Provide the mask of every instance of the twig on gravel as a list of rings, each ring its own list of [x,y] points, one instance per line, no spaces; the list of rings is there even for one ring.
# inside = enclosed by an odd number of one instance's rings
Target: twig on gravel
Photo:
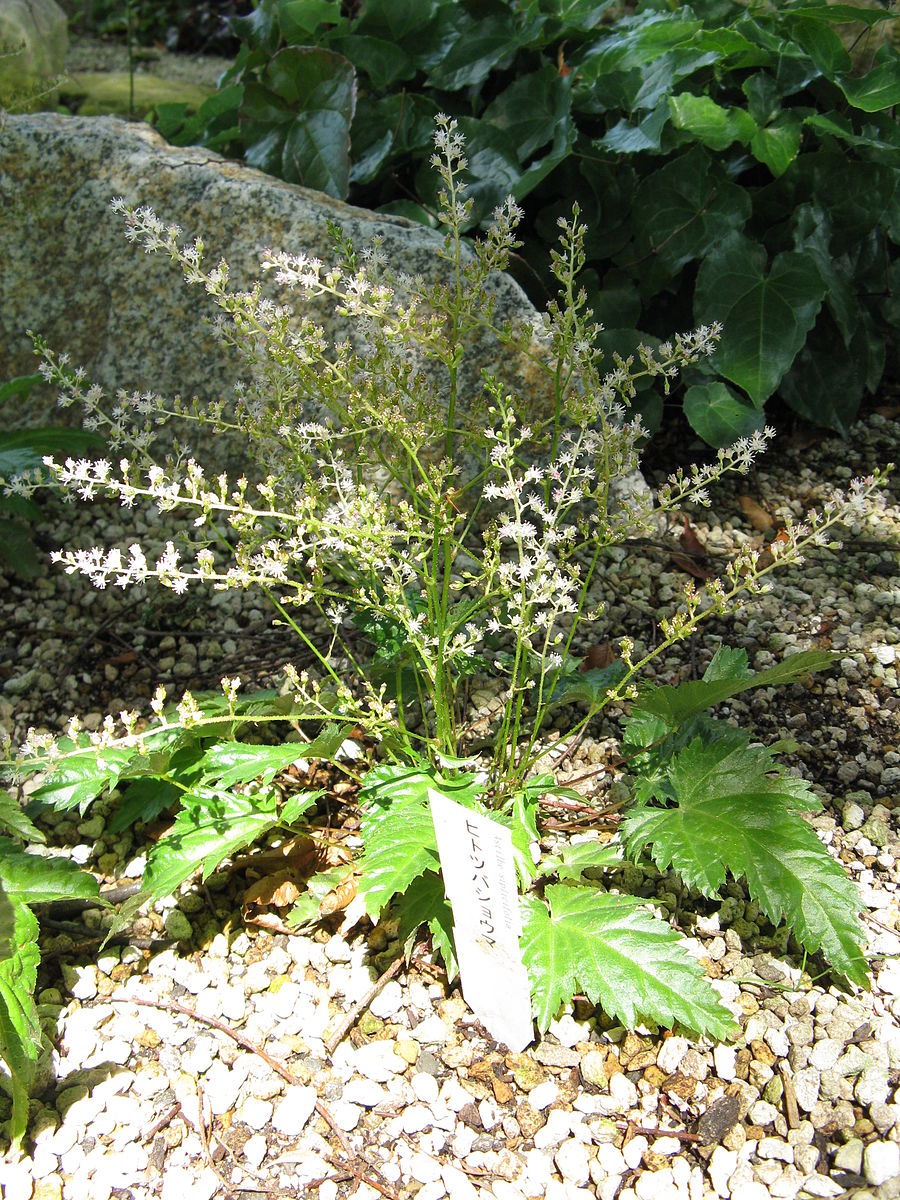
[[[233,1196],[233,1191],[229,1182],[220,1171],[211,1151],[208,1134],[206,1129],[203,1111],[205,1097],[199,1081],[197,1081],[198,1113],[198,1121],[197,1128],[205,1158],[210,1168],[219,1180],[226,1196]]]
[[[177,1102],[165,1113],[146,1131],[141,1140],[145,1144],[153,1139],[159,1133],[171,1123],[181,1110],[180,1102]]]
[[[332,1056],[341,1042],[385,985],[390,980],[398,973],[405,960],[400,956],[384,971],[363,996],[353,1007],[346,1017],[324,1043],[328,1055]]]
[[[323,1157],[339,1170],[349,1172],[359,1181],[372,1187],[390,1200],[400,1200],[399,1195],[357,1167],[351,1162],[347,1162],[330,1155],[323,1155]]]
[[[867,911],[862,914],[863,919],[868,921],[876,925],[884,931],[896,936],[900,936],[900,931],[884,922],[870,912]]]
[[[252,1053],[258,1056],[287,1082],[295,1086],[304,1086],[304,1080],[295,1074],[256,1043],[217,1018],[199,1013],[190,1007],[174,1001],[160,1001],[148,998],[132,996],[126,997],[111,997],[107,1001],[115,1003],[131,1003],[141,1006],[151,1007],[164,1011],[180,1013],[218,1030]],[[335,1134],[346,1154],[353,1158],[353,1152],[346,1137],[327,1108],[317,1099],[315,1109],[323,1118]]]
[[[800,1123],[799,1109],[790,1073],[785,1063],[780,1063],[779,1070],[782,1082],[785,1106],[785,1114],[790,1129],[796,1129]]]
[[[141,997],[131,996],[127,997],[107,997],[109,1002],[134,1004],[182,1014],[218,1030],[249,1051],[259,1057],[287,1082],[294,1086],[304,1086],[304,1081],[257,1044],[217,1018],[198,1013],[194,1009],[174,1001],[162,1001]],[[316,1099],[315,1110],[327,1123],[337,1138],[349,1160],[335,1159],[333,1163],[341,1169],[349,1171],[358,1179],[392,1200],[400,1199],[370,1174],[354,1164],[356,1156],[345,1135],[326,1106]]]
[[[617,1127],[626,1131],[625,1143],[633,1136],[644,1136],[650,1139],[665,1137],[673,1137],[682,1141],[696,1143],[701,1141],[700,1134],[691,1132],[666,1128],[652,1128],[639,1126],[627,1120],[620,1120],[615,1122]]]

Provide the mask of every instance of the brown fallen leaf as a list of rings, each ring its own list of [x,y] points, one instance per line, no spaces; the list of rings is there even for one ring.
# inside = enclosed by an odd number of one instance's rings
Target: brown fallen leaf
[[[885,418],[892,419],[900,415],[900,405],[880,405],[875,407],[874,411]]]
[[[594,644],[586,652],[579,670],[583,673],[591,670],[608,668],[615,660],[615,655],[609,642]]]
[[[244,893],[243,904],[270,905],[281,908],[291,905],[299,897],[301,890],[295,881],[292,872],[284,871],[275,874],[266,876],[255,883]]]
[[[680,536],[681,549],[686,554],[698,559],[706,559],[706,547],[691,524],[689,518],[685,515],[683,531]]]
[[[690,554],[673,551],[670,556],[670,560],[673,565],[700,580],[705,581],[713,578],[715,572],[703,566]]]
[[[765,548],[760,553],[757,563],[757,569],[763,569],[771,565],[775,560],[775,556],[769,548]],[[781,529],[768,545],[770,546],[776,543],[783,545],[787,544],[790,539],[786,529]]]
[[[323,916],[346,909],[355,898],[358,892],[359,876],[357,872],[353,872],[346,878],[323,899],[319,906],[319,913]]]
[[[775,523],[771,515],[749,496],[741,495],[739,499],[740,508],[745,516],[756,530],[763,532],[774,527]]]

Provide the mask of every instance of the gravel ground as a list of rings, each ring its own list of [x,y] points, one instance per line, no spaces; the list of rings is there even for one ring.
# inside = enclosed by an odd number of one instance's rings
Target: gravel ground
[[[812,825],[861,886],[873,991],[842,993],[759,915],[740,887],[729,884],[720,903],[704,903],[669,877],[628,867],[628,886],[675,910],[715,985],[740,1020],[741,1035],[729,1045],[620,1029],[578,999],[533,1048],[516,1055],[491,1042],[426,952],[389,980],[365,1008],[369,988],[392,960],[391,930],[339,915],[306,937],[248,924],[240,914],[247,873],[224,873],[138,916],[124,944],[89,953],[101,913],[89,909],[63,929],[44,928],[38,1001],[59,1049],[46,1064],[46,1089],[34,1105],[28,1159],[0,1166],[4,1200],[208,1199],[233,1195],[443,1199],[684,1200],[900,1195],[900,909],[898,657],[900,653],[900,485],[892,476],[880,511],[849,535],[841,553],[818,552],[803,570],[779,578],[772,593],[656,664],[658,678],[673,681],[703,670],[720,641],[746,648],[755,669],[812,646],[842,651],[841,663],[806,687],[754,691],[721,707],[768,742],[789,734],[800,746],[790,760],[826,804]],[[92,591],[83,581],[51,572],[28,587],[0,576],[0,722],[18,739],[30,723],[57,729],[71,712],[86,714],[85,725],[149,697],[157,683],[213,687],[224,672],[262,683],[293,650],[252,595],[185,598]],[[822,499],[824,489],[896,457],[898,421],[874,414],[854,427],[850,440],[776,445],[752,476],[714,491],[712,509],[690,514],[714,564],[758,534],[740,505],[747,495],[769,513],[801,512]],[[627,632],[639,643],[652,638],[652,617],[671,608],[686,576],[671,558],[680,524],[663,540],[612,554],[597,588],[609,601],[596,642]],[[50,841],[96,869],[108,885],[126,885],[140,876],[147,836],[108,835],[102,801],[83,819],[57,819]],[[106,544],[132,535],[165,540],[160,520],[98,504],[51,512],[36,534],[43,546]],[[563,780],[605,760],[615,728],[591,730],[558,770]],[[359,1004],[355,1022],[335,1047],[329,1037]],[[486,710],[493,699],[487,689],[472,699]],[[602,774],[587,786],[611,786]]]

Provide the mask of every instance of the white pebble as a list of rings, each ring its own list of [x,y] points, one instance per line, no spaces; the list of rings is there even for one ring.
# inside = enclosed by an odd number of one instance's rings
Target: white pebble
[[[429,1108],[422,1103],[408,1106],[404,1111],[401,1120],[403,1131],[408,1134],[414,1134],[425,1130],[433,1125],[433,1116]]]
[[[273,1107],[271,1102],[253,1097],[248,1097],[242,1104],[237,1114],[239,1120],[253,1129],[260,1130],[267,1125],[272,1115]]]
[[[417,1151],[411,1157],[409,1167],[412,1178],[422,1184],[433,1183],[441,1178],[441,1166],[439,1162],[429,1155]]]
[[[657,1057],[657,1067],[668,1076],[676,1072],[689,1048],[689,1043],[685,1037],[673,1036],[664,1040]]]
[[[378,995],[374,998],[369,1007],[369,1011],[379,1019],[387,1020],[394,1016],[403,1006],[403,991],[401,985],[396,980],[389,981]]]
[[[541,1111],[549,1107],[557,1098],[559,1094],[559,1088],[553,1080],[547,1080],[531,1090],[528,1095],[528,1103],[537,1111]]]
[[[736,1048],[719,1043],[713,1049],[713,1056],[716,1073],[721,1080],[728,1082],[735,1079]]]
[[[709,1178],[717,1194],[721,1197],[728,1197],[730,1193],[729,1181],[737,1166],[738,1157],[736,1152],[728,1150],[721,1145],[716,1147],[709,1162],[708,1169]]]
[[[439,1086],[436,1078],[424,1072],[417,1072],[410,1081],[412,1089],[416,1096],[422,1103],[430,1105],[437,1103],[439,1092]]]
[[[900,1177],[900,1144],[892,1142],[873,1142],[866,1146],[863,1157],[863,1173],[867,1182],[874,1186],[879,1186]]]
[[[317,1094],[314,1088],[310,1086],[293,1085],[288,1087],[274,1112],[272,1120],[273,1127],[279,1132],[289,1136],[295,1136],[301,1133],[315,1108],[317,1100]]]
[[[630,1139],[625,1145],[622,1150],[622,1155],[626,1164],[630,1169],[635,1170],[639,1168],[644,1154],[648,1148],[649,1144],[647,1138],[642,1135],[638,1135]]]
[[[404,1072],[409,1064],[396,1053],[396,1044],[392,1041],[376,1041],[360,1047],[354,1053],[354,1064],[357,1071],[366,1078],[379,1083],[386,1082],[393,1077]]]
[[[575,1138],[571,1138],[563,1142],[556,1152],[554,1160],[559,1171],[563,1178],[579,1187],[587,1183],[589,1179],[589,1169],[587,1149],[581,1141]]]
[[[254,1168],[258,1167],[265,1157],[268,1151],[268,1146],[265,1137],[261,1134],[255,1134],[248,1139],[244,1144],[243,1149],[243,1154],[248,1163]]]

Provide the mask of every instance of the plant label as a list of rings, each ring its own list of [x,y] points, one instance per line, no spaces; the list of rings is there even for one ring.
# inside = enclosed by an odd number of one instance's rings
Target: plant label
[[[427,789],[438,846],[445,891],[453,911],[455,945],[465,1001],[494,1038],[518,1053],[533,1041],[530,985],[519,945],[521,926],[510,830],[490,819],[463,807],[436,790]]]

